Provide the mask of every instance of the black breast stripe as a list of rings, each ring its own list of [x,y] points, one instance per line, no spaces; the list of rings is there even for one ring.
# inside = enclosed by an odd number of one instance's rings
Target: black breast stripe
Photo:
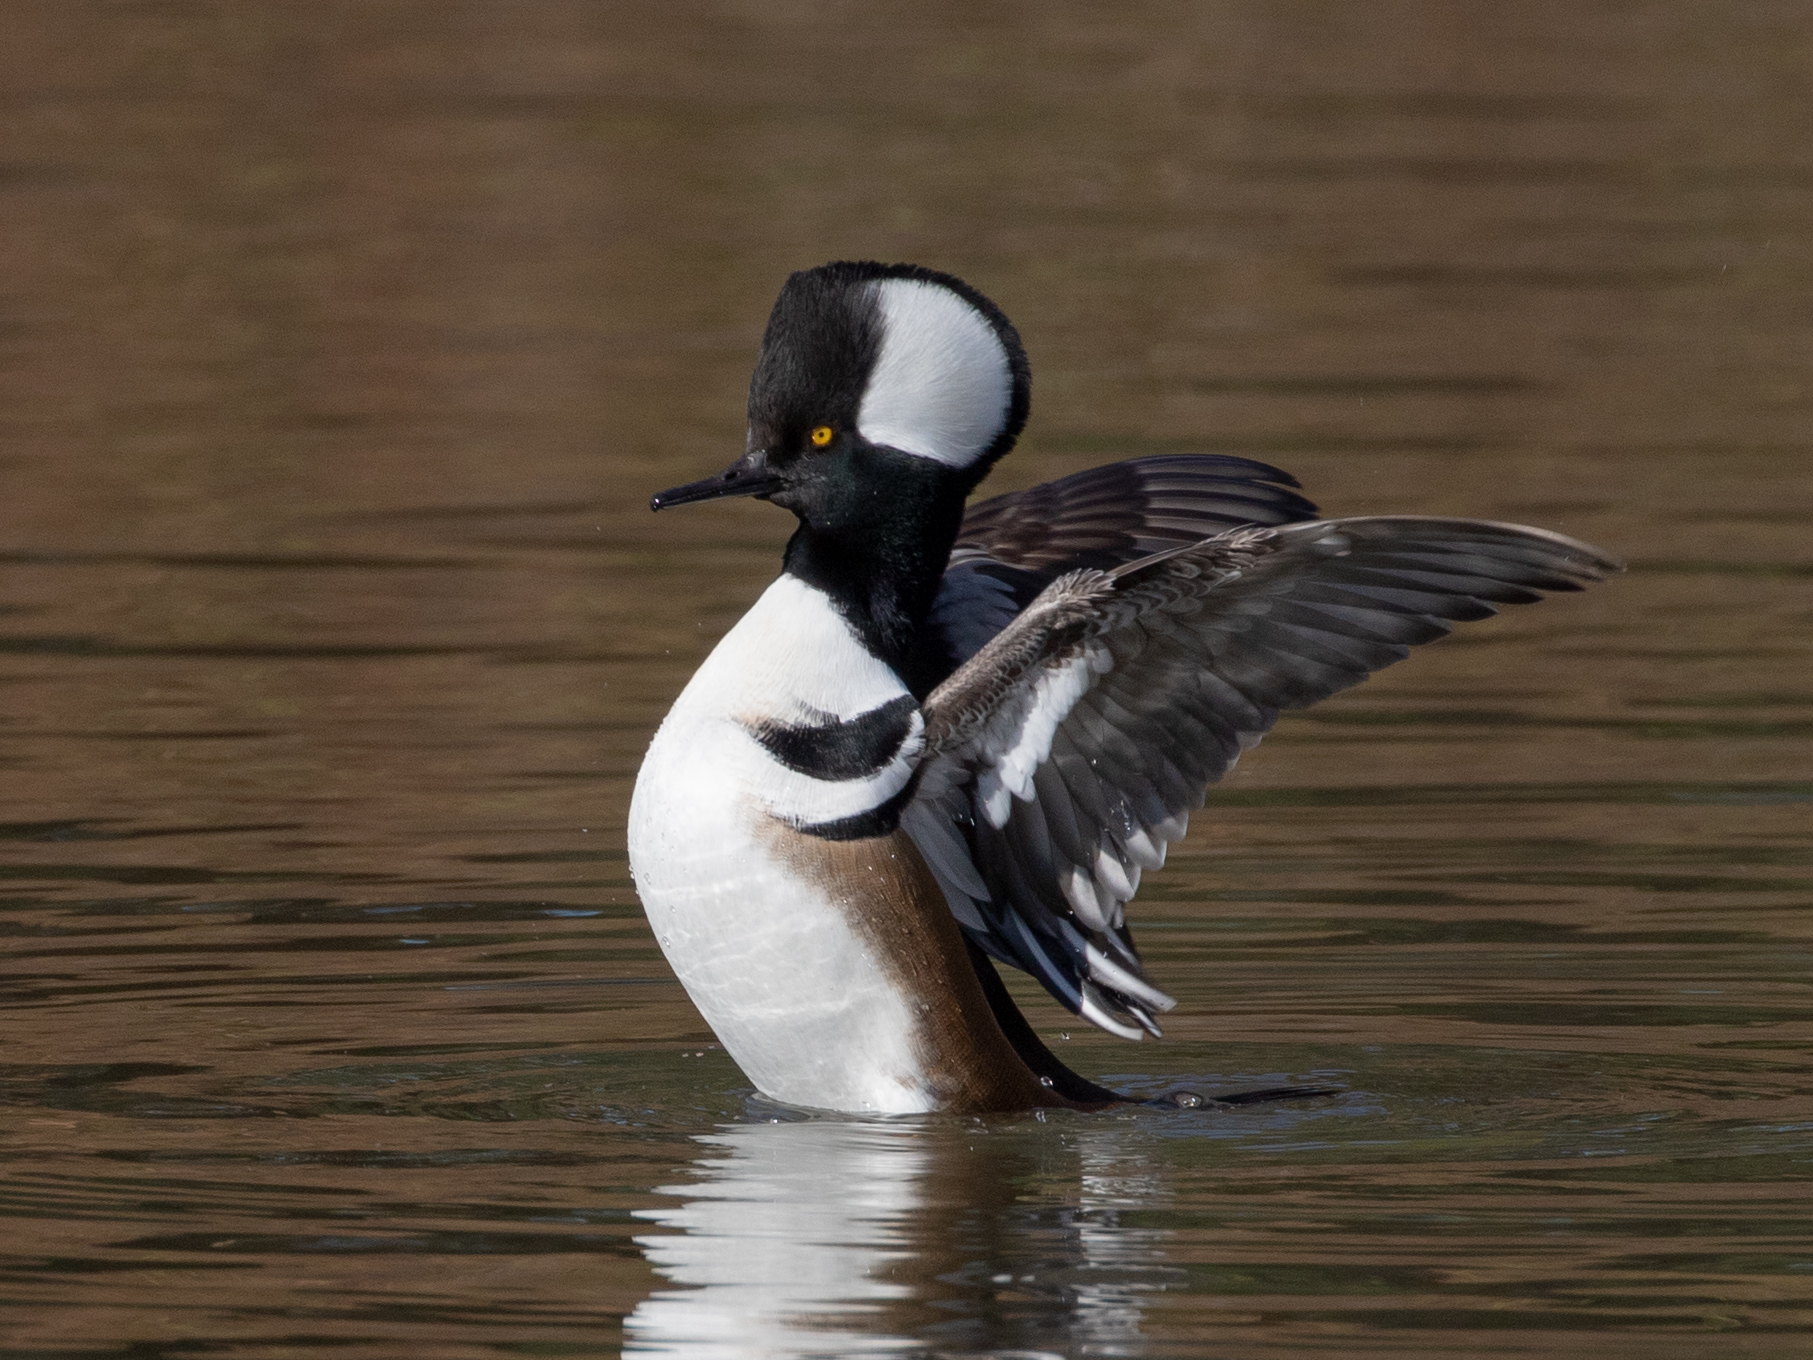
[[[912,718],[919,704],[910,694],[901,697],[847,720],[835,720],[824,725],[796,726],[767,721],[745,726],[772,756],[789,769],[816,779],[839,782],[873,777],[891,764],[912,731]]]
[[[866,811],[831,821],[813,824],[795,824],[797,830],[804,834],[835,841],[865,839],[892,834],[899,825],[901,812],[916,794],[925,767],[919,766],[901,790],[882,803]]]

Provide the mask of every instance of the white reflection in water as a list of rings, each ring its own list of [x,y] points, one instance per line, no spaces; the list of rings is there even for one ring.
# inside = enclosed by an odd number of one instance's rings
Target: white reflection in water
[[[697,1139],[724,1154],[704,1157],[695,1165],[705,1178],[697,1184],[660,1188],[661,1193],[687,1197],[680,1206],[637,1211],[637,1216],[684,1232],[636,1238],[656,1272],[685,1289],[656,1291],[626,1319],[626,1352],[682,1355],[694,1360],[885,1353],[918,1348],[905,1338],[836,1329],[835,1319],[875,1311],[882,1302],[907,1296],[911,1288],[881,1278],[884,1267],[909,1257],[901,1220],[920,1205],[926,1153],[913,1129],[823,1121],[731,1126]]]
[[[1094,1354],[1137,1355],[1143,1311],[1141,1296],[1162,1290],[1168,1280],[1182,1280],[1182,1272],[1163,1264],[1162,1241],[1170,1235],[1166,1230],[1123,1226],[1120,1213],[1165,1203],[1163,1181],[1148,1159],[1124,1145],[1129,1141],[1115,1131],[1103,1130],[1079,1143],[1082,1163],[1079,1196],[1077,1255],[1085,1273],[1075,1289],[1076,1333],[1091,1342]]]
[[[1123,1226],[1122,1212],[1162,1205],[1169,1196],[1135,1129],[1072,1125],[1060,1141],[1056,1132],[815,1120],[731,1126],[698,1138],[708,1151],[695,1165],[700,1181],[660,1189],[684,1202],[636,1214],[671,1231],[636,1238],[654,1269],[678,1288],[657,1290],[626,1319],[626,1353],[675,1355],[700,1360],[925,1353],[929,1341],[899,1333],[900,1305],[930,1304],[937,1354],[1047,1356],[1052,1342],[1106,1356],[1139,1355],[1145,1298],[1182,1278],[1164,1259],[1165,1230]]]

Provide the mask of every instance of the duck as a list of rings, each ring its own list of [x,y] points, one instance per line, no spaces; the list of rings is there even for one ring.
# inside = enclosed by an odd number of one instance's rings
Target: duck
[[[630,870],[649,923],[672,970],[722,1046],[765,1098],[804,1109],[880,1115],[1098,1109],[1131,1099],[1072,1071],[1043,1042],[1003,982],[1000,967],[1024,970],[1069,1014],[1127,1040],[1155,1037],[1174,1000],[1149,978],[1125,914],[1145,873],[1160,869],[1212,786],[1289,711],[1317,703],[1464,623],[1601,580],[1620,564],[1594,547],[1546,529],[1427,515],[1324,518],[1288,473],[1229,455],[1171,454],[1123,460],[972,504],[970,496],[1022,433],[1030,412],[1030,365],[1019,335],[997,304],[954,275],[916,265],[842,260],[788,276],[766,324],[749,389],[745,450],[724,472],[654,494],[656,512],[736,496],[766,501],[796,516],[778,576],[701,663],[654,734],[638,773],[626,824]]]

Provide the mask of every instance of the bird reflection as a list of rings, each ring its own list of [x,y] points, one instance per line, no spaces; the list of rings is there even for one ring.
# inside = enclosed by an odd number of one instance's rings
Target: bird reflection
[[[730,1125],[697,1137],[696,1181],[660,1189],[678,1203],[637,1212],[666,1231],[636,1237],[654,1270],[674,1286],[652,1292],[625,1321],[625,1354],[663,1354],[698,1360],[897,1354],[1030,1357],[1070,1352],[1086,1342],[1091,1355],[1134,1355],[1145,1349],[1140,1327],[1147,1297],[1184,1277],[1164,1262],[1164,1229],[1125,1227],[1122,1213],[1163,1204],[1169,1196],[1143,1129],[1089,1119],[859,1121],[824,1118]]]
[[[636,1240],[656,1271],[683,1289],[656,1291],[626,1321],[626,1353],[676,1354],[691,1358],[842,1355],[915,1349],[907,1340],[852,1327],[854,1320],[911,1291],[885,1277],[887,1267],[910,1257],[908,1217],[918,1206],[928,1157],[910,1129],[818,1120],[729,1126],[696,1139],[708,1150],[694,1166],[702,1178],[692,1185],[659,1188],[661,1193],[685,1198],[681,1205],[638,1211],[637,1216],[684,1233],[639,1236]]]

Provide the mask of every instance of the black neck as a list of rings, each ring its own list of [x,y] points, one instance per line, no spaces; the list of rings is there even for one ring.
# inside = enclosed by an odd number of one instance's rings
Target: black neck
[[[945,470],[923,459],[897,458],[917,466],[908,474],[873,483],[887,489],[871,498],[873,509],[836,524],[816,524],[804,518],[787,546],[784,561],[787,573],[826,592],[872,654],[895,670],[921,698],[921,638],[963,515],[964,488]]]
[[[914,676],[918,647],[960,520],[960,514],[951,516],[949,524],[915,544],[881,541],[859,533],[821,531],[802,524],[788,543],[784,559],[786,572],[826,593],[872,654],[896,671],[917,692]]]

